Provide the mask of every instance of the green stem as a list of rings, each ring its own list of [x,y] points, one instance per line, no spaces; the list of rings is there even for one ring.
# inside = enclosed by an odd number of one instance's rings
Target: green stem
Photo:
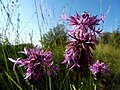
[[[51,77],[49,75],[49,90],[52,90],[51,85]]]

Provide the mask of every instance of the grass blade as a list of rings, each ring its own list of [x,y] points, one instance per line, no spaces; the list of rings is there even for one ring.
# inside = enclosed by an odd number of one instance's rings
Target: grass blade
[[[23,90],[14,80],[10,77],[8,73],[4,71],[7,76],[17,87],[21,90]]]

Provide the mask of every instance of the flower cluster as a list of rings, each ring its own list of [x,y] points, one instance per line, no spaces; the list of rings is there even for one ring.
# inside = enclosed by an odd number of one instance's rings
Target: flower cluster
[[[37,48],[31,49],[25,49],[24,47],[24,51],[20,51],[20,53],[22,53],[26,55],[26,58],[24,59],[19,58],[16,60],[12,60],[14,59],[9,58],[10,61],[14,62],[14,66],[13,69],[15,69],[15,65],[18,64],[20,66],[24,66],[26,70],[25,75],[25,79],[37,81],[43,76],[45,75],[49,76],[52,72],[56,75],[58,73],[55,73],[59,70],[58,66],[53,66],[53,62],[51,62],[52,56],[50,51],[46,51],[42,49]]]
[[[97,30],[96,26],[100,24],[99,23],[102,19],[103,21],[103,17],[101,17],[97,19],[97,16],[90,16],[87,12],[83,13],[85,14],[79,15],[77,12],[75,16],[72,16],[68,17],[64,14],[61,18],[63,18],[63,19],[68,21],[68,23],[71,27],[71,30],[68,30],[68,34],[71,38],[71,42],[66,46],[65,55],[65,60],[61,63],[65,64],[63,63],[68,63],[70,67],[70,69],[73,68],[80,68],[80,67],[82,68],[88,66],[89,64],[91,65],[93,61],[92,56],[92,54],[90,50],[90,46],[93,49],[95,49],[95,44],[97,40],[97,35],[100,34],[101,30],[98,28]]]
[[[97,60],[97,62],[90,66],[90,71],[91,71],[93,75],[97,77],[97,76],[101,76],[102,75],[103,76],[107,74],[108,74],[108,68],[104,63],[99,60]]]
[[[86,11],[83,15],[79,15],[77,12],[75,16],[70,16],[68,20],[67,18],[69,25],[73,27],[72,29],[68,31],[68,34],[75,40],[80,41],[78,42],[91,43],[95,43],[97,39],[96,38],[98,33],[99,35],[101,31],[99,27],[99,29],[96,29],[96,26],[100,24],[99,23],[102,19],[102,17],[98,19],[97,20],[97,15],[95,16],[90,16]]]

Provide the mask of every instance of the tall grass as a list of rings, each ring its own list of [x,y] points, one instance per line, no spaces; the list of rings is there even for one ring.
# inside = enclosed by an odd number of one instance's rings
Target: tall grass
[[[13,65],[9,60],[8,62],[8,57],[14,57],[14,58],[18,57],[18,50],[22,50],[25,46],[26,48],[26,45],[19,46],[5,45],[1,45],[0,50],[1,51],[0,54],[0,61],[1,59],[0,66],[0,72],[1,70],[0,75],[1,73],[0,80],[1,80],[0,83],[1,89],[3,90],[7,89],[5,90],[19,89],[21,90],[25,88],[28,88],[26,87],[24,85],[27,85],[27,82],[22,80],[21,78],[23,78],[23,70],[19,68],[15,68],[18,70],[14,71],[13,70]],[[30,45],[27,46],[30,47]],[[24,87],[24,88],[23,87],[23,85]]]
[[[43,89],[48,90],[69,90],[79,90],[77,89],[84,90],[94,90],[99,88],[109,90],[119,90],[120,84],[119,82],[120,78],[120,68],[119,70],[120,65],[120,61],[119,52],[120,54],[119,48],[106,44],[100,44],[96,46],[96,51],[92,52],[94,53],[94,58],[103,60],[108,66],[110,71],[110,75],[107,77],[106,78],[107,81],[97,82],[96,83],[89,72],[88,75],[89,73],[88,77],[81,78],[79,73],[69,71],[65,66],[60,64],[60,61],[65,58],[63,57],[64,49],[62,46],[57,46],[50,50],[53,52],[54,59],[57,64],[59,64],[59,65],[61,69],[57,76],[52,76],[45,79],[41,82],[40,81],[39,87],[37,86],[31,86],[28,82],[23,79],[23,73],[24,69],[18,68],[16,66],[16,71],[14,71],[12,70],[13,64],[7,60],[8,61],[5,61],[5,57],[7,59],[9,57],[13,57],[15,58],[19,56],[19,55],[17,52],[17,51],[22,50],[27,45],[15,46],[3,46],[1,47],[1,51],[2,51],[0,55],[1,55],[1,63],[0,71],[1,69],[0,76],[0,83],[1,87],[3,90],[5,89],[9,90],[18,89],[23,90],[21,89],[29,90],[41,88],[43,90]],[[7,62],[7,66],[6,64]]]

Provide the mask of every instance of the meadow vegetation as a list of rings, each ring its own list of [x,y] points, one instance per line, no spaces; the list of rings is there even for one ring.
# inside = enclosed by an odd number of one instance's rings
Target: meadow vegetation
[[[60,62],[64,60],[64,54],[66,42],[67,34],[66,36],[65,32],[62,31],[63,34],[54,34],[56,36],[51,35],[50,37],[49,33],[50,35],[49,31],[47,35],[46,33],[43,40],[45,40],[48,42],[47,43],[43,42],[44,48],[46,48],[52,51],[53,59],[54,63],[59,65],[60,69],[60,71],[56,77],[52,76],[50,81],[52,90],[57,90],[55,89],[64,90],[74,90],[75,87],[78,87],[82,89],[80,90],[92,90],[96,87],[97,89],[104,90],[119,90],[120,86],[120,51],[120,47],[118,42],[109,43],[110,41],[107,43],[101,42],[101,39],[99,39],[99,43],[96,45],[96,49],[97,50],[93,51],[92,50],[94,59],[97,60],[99,59],[105,62],[109,68],[109,75],[102,80],[98,82],[97,81],[97,86],[92,85],[94,81],[94,79],[90,77],[86,77],[82,78],[78,77],[75,73],[80,73],[78,72],[70,72],[66,67],[66,66],[61,64]],[[36,86],[35,84],[33,88],[33,86],[29,84],[29,82],[23,79],[24,72],[24,68],[20,68],[16,66],[16,68],[14,72],[13,70],[13,63],[12,63],[7,59],[10,57],[14,58],[15,59],[18,57],[25,57],[21,54],[18,54],[18,51],[21,51],[25,48],[23,47],[29,48],[33,48],[33,45],[31,44],[20,44],[16,45],[6,44],[1,44],[0,49],[0,61],[1,59],[0,66],[0,86],[2,90],[10,90],[21,89],[25,90],[38,88],[37,84]],[[44,78],[40,83],[39,89],[45,90],[49,90],[49,78]],[[63,38],[59,38],[64,34],[65,36]],[[57,31],[53,31],[51,30],[51,34]],[[86,72],[86,74],[90,75],[90,73]],[[52,39],[47,41],[46,38],[50,39]],[[55,29],[58,30],[60,29]],[[116,42],[115,38],[114,39]],[[100,36],[99,38],[101,38]],[[102,39],[104,39],[103,37]],[[108,39],[110,39],[109,37]],[[120,33],[119,34],[120,36]]]

